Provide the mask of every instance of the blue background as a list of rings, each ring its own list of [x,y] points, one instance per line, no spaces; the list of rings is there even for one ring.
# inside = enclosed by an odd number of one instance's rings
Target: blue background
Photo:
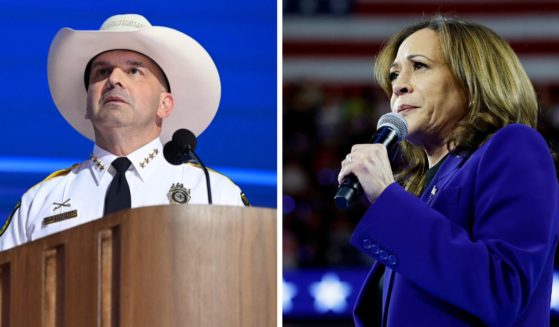
[[[20,196],[29,188],[51,172],[87,159],[94,145],[70,127],[56,109],[50,95],[47,79],[47,57],[50,43],[58,30],[63,27],[94,30],[99,28],[103,21],[114,14],[135,13],[143,15],[154,25],[166,26],[177,29],[191,36],[203,45],[213,58],[219,70],[222,84],[222,97],[218,113],[211,125],[199,138],[197,152],[206,165],[229,176],[243,189],[254,206],[276,207],[277,125],[277,74],[276,50],[277,46],[276,1],[269,0],[259,1],[148,1],[35,1],[28,0],[15,2],[0,1],[0,27],[2,39],[0,57],[0,101],[2,116],[0,132],[0,222],[7,217]]]

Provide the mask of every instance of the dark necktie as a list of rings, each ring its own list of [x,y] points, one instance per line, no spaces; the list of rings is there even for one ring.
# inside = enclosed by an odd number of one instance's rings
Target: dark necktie
[[[125,173],[131,164],[130,160],[125,157],[119,157],[113,161],[111,165],[116,169],[116,173],[108,188],[105,199],[104,215],[117,211],[131,208],[131,198],[129,186],[125,176]]]

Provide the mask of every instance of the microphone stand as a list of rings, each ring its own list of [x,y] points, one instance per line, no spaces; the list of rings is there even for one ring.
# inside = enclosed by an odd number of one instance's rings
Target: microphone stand
[[[187,150],[189,155],[195,158],[196,161],[198,162],[202,169],[205,175],[207,190],[208,204],[212,205],[212,197],[210,183],[210,178],[209,173],[206,167],[192,149],[192,147],[188,145]]]
[[[193,157],[197,162],[204,173],[205,177],[208,200],[208,205],[213,203],[212,199],[210,179],[209,173],[206,167],[194,151],[194,149],[196,142],[195,137],[189,130],[179,130],[175,132],[172,140],[166,143],[163,149],[164,156],[167,161],[168,162],[173,165],[180,165],[189,162]],[[184,135],[177,134],[182,132]]]

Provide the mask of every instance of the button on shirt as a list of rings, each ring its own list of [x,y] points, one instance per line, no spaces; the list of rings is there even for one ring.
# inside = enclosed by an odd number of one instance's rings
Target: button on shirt
[[[110,164],[117,156],[95,145],[91,159],[74,166],[70,169],[33,187],[24,194],[18,207],[14,212],[4,233],[0,238],[0,250],[4,250],[99,218],[103,216],[105,194],[116,172]],[[168,195],[172,187],[179,183],[183,189],[190,193],[188,204],[208,204],[205,176],[201,168],[191,164],[175,166],[168,163],[163,156],[162,142],[158,138],[127,156],[132,163],[125,175],[131,190],[131,208],[137,207],[170,204]],[[229,178],[210,170],[210,175],[213,204],[242,206],[241,190]]]

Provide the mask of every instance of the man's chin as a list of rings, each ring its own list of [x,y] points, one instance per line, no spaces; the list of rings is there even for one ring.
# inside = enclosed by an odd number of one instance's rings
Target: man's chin
[[[89,119],[94,127],[99,128],[97,129],[107,130],[119,128],[124,128],[131,125],[129,119],[120,115],[112,115],[104,115],[101,117],[97,117],[94,119]]]

